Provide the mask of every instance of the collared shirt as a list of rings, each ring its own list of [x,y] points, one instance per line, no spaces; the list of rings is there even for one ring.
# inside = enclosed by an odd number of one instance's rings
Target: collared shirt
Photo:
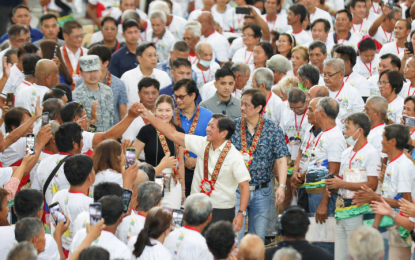
[[[10,69],[10,75],[7,81],[1,94],[2,97],[6,98],[6,94],[12,92],[10,93],[15,93],[16,90],[19,85],[24,81],[25,77],[25,76],[21,70],[17,67],[17,64],[14,64]]]
[[[229,61],[228,56],[229,58],[229,43],[226,37],[216,31],[215,30],[212,34],[207,37],[207,38],[202,35],[200,38],[200,41],[210,43],[213,49],[214,57],[214,59],[218,60],[220,62],[225,62]]]
[[[40,48],[40,43],[41,43],[45,40],[44,36],[43,38],[34,42],[33,41],[33,45],[37,46],[36,47]],[[65,43],[65,41],[61,39],[57,38],[57,45],[58,43],[59,47],[62,47]]]
[[[360,38],[354,34],[353,34],[349,32],[349,36],[345,39],[338,39],[337,33],[336,32],[332,33],[329,33],[329,36],[327,36],[333,38],[334,44],[341,44],[346,46],[350,46],[353,47],[357,52],[357,45],[360,40]],[[380,53],[379,56],[381,56]]]
[[[160,90],[159,95],[163,95],[164,94],[172,97],[175,103],[175,100],[173,96],[174,95],[173,86],[174,88],[174,83],[173,83],[168,86]],[[200,93],[199,94],[199,95],[197,99],[196,98],[196,103],[199,104],[200,104],[201,101],[202,103],[202,99]],[[176,106],[177,106],[176,102],[175,105]]]
[[[195,72],[197,76],[197,80],[196,82],[199,89],[205,84],[212,81],[215,81],[215,74],[218,69],[220,69],[220,68],[219,64],[213,61],[212,61],[208,70],[205,71],[201,69],[200,64],[198,63],[193,64],[192,67],[192,73],[193,71]]]
[[[213,114],[212,112],[202,107],[200,107],[200,113],[198,122],[195,130],[194,135],[201,136],[203,137],[206,136],[206,129],[209,122],[210,121]],[[196,114],[197,109],[195,109],[194,113],[190,119],[183,115],[181,110],[177,107],[176,110],[179,109],[180,116],[181,122],[181,126],[185,132],[187,134],[188,134],[194,118]],[[191,157],[196,158],[196,154],[189,152],[191,153],[189,153]],[[176,111],[174,115],[176,116]],[[177,123],[177,118],[176,121]]]
[[[110,63],[109,68],[108,68],[112,75],[114,75],[119,78],[126,72],[133,69],[137,67],[138,65],[139,64],[135,53],[131,53],[128,49],[127,46],[123,46],[125,47],[120,48],[117,52],[112,54],[111,60]]]
[[[157,56],[159,61],[164,61],[168,59],[170,52],[171,46],[177,41],[175,37],[170,31],[166,30],[165,31],[161,38],[155,37],[153,34],[153,28],[152,30],[151,28],[147,30],[146,35],[146,40],[154,43],[156,47]]]
[[[203,101],[210,98],[215,95],[215,94],[217,91],[216,87],[214,85],[214,81],[211,81],[202,86],[199,90],[200,95]],[[234,89],[234,91],[231,95],[238,99],[239,100],[241,100],[242,94],[244,91],[253,88],[249,85],[245,85],[242,89]]]
[[[74,71],[77,69],[78,63],[81,56],[86,56],[88,52],[88,49],[81,47],[74,53],[67,47],[66,48],[66,52],[67,50],[69,60]],[[60,47],[60,50],[63,57],[63,47]],[[64,58],[63,60],[68,68],[68,71],[69,69],[69,67]],[[76,78],[80,76],[71,75],[73,76],[71,77],[75,77]],[[73,73],[73,71],[69,71],[69,72],[71,74]],[[82,55],[81,54],[81,48],[82,50]]]
[[[249,166],[251,177],[250,185],[258,185],[269,182],[273,176],[272,172],[275,164],[275,160],[289,155],[284,135],[280,127],[270,120],[264,119],[263,129],[261,132],[257,146],[252,156],[251,162]],[[242,151],[241,138],[241,123],[242,117],[234,120],[236,124],[236,128],[234,133],[231,138],[232,143],[238,151]],[[245,121],[247,148],[251,146],[255,133],[250,133],[247,126],[247,122]],[[254,129],[257,130],[258,124]]]
[[[157,240],[149,237],[150,243],[154,246],[150,246],[146,245],[140,257],[135,259],[146,260],[157,260],[155,259],[171,260],[172,256],[165,246]],[[137,240],[137,237],[133,237],[128,244],[128,248],[132,251]]]
[[[124,73],[121,79],[126,85],[127,94],[129,101],[127,104],[127,108],[131,107],[133,103],[141,101],[138,95],[138,84],[143,77],[144,77],[142,73],[139,64],[137,67],[131,70]],[[166,72],[157,69],[153,69],[152,74],[149,76],[160,81],[160,90],[168,86],[172,83]]]
[[[116,234],[118,238],[119,239],[126,244],[127,244],[131,237],[138,236],[138,235],[143,228],[146,219],[143,215],[135,214],[133,210],[132,209],[131,214],[131,215],[124,218],[120,224],[117,229],[117,234]]]
[[[108,130],[113,126],[114,116],[114,97],[111,88],[104,84],[98,82],[99,86],[99,90],[91,90],[84,84],[81,85],[72,92],[74,99],[84,105],[88,118],[91,118],[91,107],[94,101],[98,99],[97,118],[96,126],[98,132],[104,132]]]
[[[120,42],[116,40],[116,45],[111,48],[110,49],[112,53],[114,53],[120,49],[120,48],[124,47],[125,43],[124,42]],[[89,48],[93,47],[94,46],[100,45],[104,45],[104,42],[102,41],[100,41],[96,43],[90,45]]]
[[[224,209],[233,208],[236,204],[236,192],[239,183],[252,180],[243,160],[242,155],[232,144],[230,149],[222,164],[213,190],[210,197],[212,200],[213,208]],[[194,135],[185,135],[185,146],[187,150],[196,154],[197,158],[191,189],[191,194],[200,193],[201,191],[200,185],[202,180],[204,179],[204,155],[207,145],[210,144],[206,137],[202,137]],[[221,153],[227,142],[226,140],[223,144],[214,150],[211,145],[209,149],[208,166],[208,177],[210,181],[212,178],[212,173]]]
[[[240,109],[241,102],[237,99],[231,95],[230,98],[229,103],[227,104],[219,99],[217,92],[215,95],[201,103],[200,106],[209,110],[213,112],[213,113],[224,114],[232,119],[235,119],[241,116]]]
[[[24,108],[28,110],[31,114],[32,115],[34,115],[37,101],[37,97],[40,97],[40,102],[44,101],[43,100],[44,95],[49,91],[49,88],[35,84],[24,86],[25,84],[16,89],[15,100],[15,107],[19,106]]]
[[[162,70],[162,71],[166,72],[169,76],[172,82],[174,81],[172,76],[171,73],[172,67],[171,69],[170,62],[170,58],[166,60],[157,64],[156,69]],[[197,76],[194,70],[191,71],[191,76],[194,81],[197,82]]]
[[[374,85],[364,77],[358,73],[353,71],[352,73],[347,76],[344,77],[344,82],[349,84],[359,91],[360,95],[363,97],[367,97],[375,95],[380,95],[379,89],[376,84]]]
[[[42,32],[38,29],[37,29],[30,27],[30,32],[31,42],[34,42],[39,40],[43,38],[44,36]],[[2,43],[6,40],[9,39],[8,33],[5,33],[0,39],[0,43]]]
[[[114,99],[114,119],[113,123],[114,125],[118,123],[119,121],[119,106],[128,103],[128,99],[126,89],[125,83],[122,81],[117,77],[111,74],[111,83],[110,87],[113,93]],[[83,77],[76,82],[75,88],[76,88],[84,82]],[[107,75],[102,83],[106,85],[107,84],[108,76],[108,72]]]

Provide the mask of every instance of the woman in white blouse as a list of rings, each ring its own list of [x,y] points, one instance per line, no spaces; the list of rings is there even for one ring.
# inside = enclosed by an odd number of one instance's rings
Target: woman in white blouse
[[[94,153],[92,157],[94,164],[94,170],[96,174],[95,182],[93,186],[103,182],[113,182],[118,184],[122,187],[123,186],[122,169],[124,166],[124,157],[122,149],[121,144],[115,140],[106,140],[101,143],[94,149]]]
[[[163,244],[165,239],[170,232],[171,231],[172,215],[168,210],[161,207],[155,207],[149,211],[146,217],[145,223],[143,228],[139,234],[136,242],[134,245],[133,255],[138,259],[143,260],[157,260],[161,259],[166,260],[170,260],[171,256],[170,252],[165,248]]]
[[[258,25],[254,24],[249,24],[245,26],[244,26],[242,35],[243,41],[246,47],[237,50],[234,55],[232,59],[232,62],[242,62],[248,65],[254,65],[253,56],[253,51],[255,46],[260,40],[262,36],[261,28]]]

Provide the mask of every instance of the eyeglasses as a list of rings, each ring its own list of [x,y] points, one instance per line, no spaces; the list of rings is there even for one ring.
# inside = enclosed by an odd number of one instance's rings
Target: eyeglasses
[[[157,54],[149,54],[147,55],[143,55],[143,57],[148,58],[154,58],[152,57],[157,58]]]
[[[241,36],[242,38],[249,37],[253,37],[256,35],[252,34],[242,34]]]
[[[173,97],[176,101],[178,99],[182,100],[187,96],[190,94],[185,94],[187,95],[173,95]]]
[[[376,84],[380,87],[381,86],[385,86],[387,84],[391,82],[381,81],[380,81]]]
[[[339,71],[335,73],[330,75],[331,74],[327,74],[323,73],[323,78],[329,78],[333,77],[339,73],[343,71]]]

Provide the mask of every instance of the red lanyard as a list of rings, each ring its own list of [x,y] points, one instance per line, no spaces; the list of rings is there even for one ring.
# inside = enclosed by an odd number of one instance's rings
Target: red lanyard
[[[271,29],[271,31],[274,27],[277,19],[277,15],[276,14],[273,25]],[[268,18],[266,15],[266,20],[268,24]]]
[[[193,64],[197,61],[197,58],[195,53],[189,53],[189,58],[188,56],[189,61]],[[192,56],[194,59],[192,63]]]
[[[294,112],[295,118],[295,127],[298,133],[299,136],[300,134],[300,132],[297,127],[297,116]],[[300,122],[300,127],[299,127],[301,131],[301,126],[307,111],[307,108],[304,113]]]
[[[398,54],[399,56],[400,53],[397,42],[396,45],[396,46]]]
[[[344,81],[342,85],[342,86],[336,95],[335,98],[337,98],[337,97],[340,93],[344,85]]]
[[[302,28],[296,33],[293,32],[292,34],[297,34],[301,33],[303,29]]]
[[[350,77],[351,74],[349,74],[346,79],[345,82],[347,82],[349,77]]]
[[[365,64],[367,63],[363,63],[368,70],[370,74],[370,76],[372,76],[371,67],[371,61],[370,64],[370,68]]]
[[[339,39],[337,35],[336,36],[338,45],[339,43]],[[342,39],[344,40],[339,44],[343,44],[346,39]]]
[[[215,33],[215,30],[213,30],[206,38],[206,39],[210,37],[211,35]]]
[[[245,59],[245,64],[248,64],[250,59],[251,59],[251,58],[253,54],[253,50],[251,53],[249,57],[248,56],[248,60],[246,60],[246,56],[247,50],[245,50],[245,54],[244,61]]]
[[[308,147],[309,149],[310,143],[311,136],[313,136],[313,133],[310,133],[310,134],[306,147],[305,151],[307,151]],[[315,138],[314,136],[313,140],[313,142]]]
[[[376,12],[376,8],[375,10],[374,5],[372,5],[372,7],[375,13],[378,14],[379,12],[380,6],[378,6],[378,10]]]
[[[412,82],[408,89],[408,93],[407,96],[409,96],[411,87],[412,87]],[[414,91],[411,96],[414,96],[415,92],[415,89]]]
[[[393,161],[397,160],[400,156],[402,156],[403,153],[402,153],[389,162],[390,165]]]
[[[359,31],[357,32],[360,32],[362,27],[363,21],[362,21],[360,25]],[[353,28],[352,26],[354,32],[356,32],[354,26],[354,24],[352,24]]]
[[[73,154],[65,152],[60,152],[57,154],[66,155],[73,155]]]
[[[120,47],[120,43],[118,42],[117,41],[117,46],[114,52],[118,51],[119,47]]]
[[[415,128],[410,134],[411,137],[412,135],[415,131]]]
[[[137,215],[139,215],[145,218],[147,217],[141,213],[137,212]]]
[[[55,154],[50,151],[46,149],[43,149],[43,152],[49,154],[54,155],[52,154]]]
[[[389,39],[388,38],[385,30],[382,28],[383,31],[386,38],[387,42],[390,42],[392,37],[392,33],[393,34],[391,31]]]
[[[242,15],[237,15],[238,25],[239,27],[239,25],[243,19],[244,17],[243,13]]]
[[[191,227],[187,225],[182,226],[187,229],[195,231],[199,233],[201,232],[195,228]]]
[[[351,163],[354,158],[358,152],[366,146],[368,142],[367,142],[357,151],[356,152],[353,156],[353,158],[352,156],[349,162],[349,169],[351,169]],[[353,151],[353,149],[352,149],[350,154],[350,156]]]
[[[265,108],[266,108],[269,101],[271,97],[272,93],[271,91],[266,102],[266,104],[262,112],[261,117],[265,112]]]
[[[201,70],[204,82],[206,85],[207,82],[204,75],[204,71],[202,69],[200,64],[198,64],[199,69]],[[209,68],[209,72],[208,81],[210,79],[211,71],[210,66]]]
[[[382,124],[379,124],[375,126],[372,128],[370,129],[372,130],[378,127],[379,126],[384,125],[384,123],[380,123]]]
[[[236,87],[235,88],[235,92],[234,90],[235,98],[237,98],[237,94]]]
[[[330,128],[320,133],[320,134],[313,148],[313,150],[312,154],[316,154],[314,153],[316,146],[317,148],[317,145],[321,137],[324,133],[329,131],[330,130],[334,128],[333,126],[332,128]]]
[[[157,38],[157,39],[154,43],[155,46],[157,43],[160,39],[161,38]]]

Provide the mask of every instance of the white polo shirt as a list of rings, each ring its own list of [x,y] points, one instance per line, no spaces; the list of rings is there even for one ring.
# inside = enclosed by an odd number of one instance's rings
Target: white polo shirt
[[[202,41],[210,43],[212,47],[214,55],[214,59],[216,59],[220,62],[226,62],[230,60],[228,59],[229,53],[229,43],[226,37],[220,34],[216,31],[215,31],[207,37],[203,36],[203,34],[200,38],[200,41]]]
[[[268,119],[272,121],[277,124],[280,124],[285,107],[284,103],[281,98],[276,95],[271,91],[270,93],[271,97],[267,97],[267,102],[265,107],[264,108],[263,117],[264,119]]]
[[[215,21],[220,24],[220,25],[223,29],[225,25],[226,13],[230,8],[233,8],[228,4],[226,5],[226,9],[222,12],[217,11],[217,4],[214,4],[211,9],[211,13],[214,18]],[[190,17],[188,20],[190,21]]]
[[[116,234],[118,238],[119,239],[126,244],[129,242],[130,238],[131,238],[138,235],[142,229],[143,229],[146,218],[144,215],[135,214],[133,210],[132,209],[131,214],[131,215],[124,218],[123,219],[121,223],[118,227],[117,230],[117,234]]]
[[[357,53],[357,45],[360,40],[361,40],[359,37],[352,33],[350,33],[347,39],[338,39],[338,42],[337,39],[334,35],[334,33],[329,33],[329,37],[332,39],[335,44],[341,44],[346,46],[350,46],[354,48]]]
[[[59,202],[61,208],[63,212],[70,220],[69,228],[62,236],[62,246],[67,250],[69,250],[73,239],[75,235],[74,230],[74,223],[78,215],[82,212],[89,210],[89,205],[93,203],[93,199],[89,197],[85,194],[81,192],[73,192],[67,189],[58,191],[53,197],[52,203]]]
[[[378,85],[374,85],[361,75],[353,71],[352,73],[347,76],[344,77],[344,81],[357,89],[362,97],[368,97],[380,92],[377,86]]]
[[[1,168],[0,169],[0,187],[4,187],[10,179],[12,177],[13,173],[13,169],[10,167],[3,167]]]
[[[328,37],[327,38],[325,43],[327,50],[327,59],[330,59],[332,57],[331,50],[333,49],[334,43],[332,38]],[[315,40],[313,38],[313,40],[306,43],[301,46],[303,46],[307,48],[309,48],[310,44]]]
[[[236,204],[236,192],[239,183],[252,180],[244,162],[241,153],[231,144],[231,148],[225,158],[219,173],[213,190],[210,196],[212,200],[213,208],[224,209],[228,209],[233,208]],[[197,160],[192,183],[191,194],[198,193],[201,191],[200,185],[204,177],[204,153],[206,148],[209,143],[205,137],[203,137],[192,135],[185,135],[185,145],[187,150],[192,152],[197,156]],[[213,171],[221,153],[227,142],[225,142],[214,151],[211,145],[209,149],[208,170],[208,177],[211,181]]]
[[[300,147],[300,146],[305,134],[306,128],[308,128],[308,117],[305,110],[304,115],[298,115],[293,111],[289,108],[285,108],[284,111],[281,124],[280,125],[282,129],[284,134],[288,137],[289,142],[287,145],[289,151],[291,155],[291,159],[293,160],[297,157]]]
[[[103,248],[107,250],[110,255],[110,259],[133,259],[131,251],[128,249],[127,245],[122,242],[112,233],[103,229],[100,236],[92,242],[91,246],[98,246]],[[87,235],[86,230],[87,229],[83,229],[78,231],[74,237],[71,245],[69,255],[70,256],[83,241]]]
[[[382,27],[383,26],[379,26],[379,27],[376,33],[373,37],[373,39],[377,40],[380,44],[384,45],[390,42],[391,42],[395,41],[395,38],[394,31],[390,32],[390,33],[385,31]]]
[[[397,95],[396,99],[389,103],[388,106],[387,116],[393,121],[398,124],[400,124],[400,118],[402,117],[402,113],[404,102],[404,98],[400,97],[402,96]]]
[[[197,77],[197,82],[196,82],[199,89],[208,82],[215,81],[215,75],[216,71],[220,68],[219,64],[213,61],[212,61],[210,65],[210,68],[206,71],[201,70],[198,63],[196,63],[192,65],[192,69],[195,73]]]
[[[236,9],[235,7],[231,7],[230,9],[226,11],[226,15],[225,22],[223,30],[226,31],[232,31],[232,30],[237,33],[242,33],[242,29],[244,25],[244,19],[245,15],[243,14],[236,14]],[[255,8],[257,7],[251,5],[251,7],[259,14],[257,15],[261,15],[261,13],[258,8]]]
[[[365,19],[364,18],[360,24],[353,24],[352,22],[352,27],[350,31],[351,33],[356,35],[357,37],[362,38],[363,38],[363,36],[367,35],[370,28],[372,24],[373,23]]]
[[[414,177],[415,167],[412,160],[408,159],[403,153],[388,163],[386,168],[382,188],[382,197],[386,198],[393,199],[400,193],[412,193],[415,184],[414,181]]]
[[[281,13],[277,14],[275,19],[271,21],[270,19],[269,21],[266,14],[260,16],[267,22],[270,31],[275,31],[281,33],[291,30],[293,30],[292,29],[291,25],[288,25],[287,19],[287,15],[284,13]]]
[[[383,145],[382,147],[383,134],[385,126],[385,124],[381,124],[376,126],[371,129],[367,138],[368,142],[379,152],[381,157],[384,158],[388,157],[387,156],[386,154],[382,153]]]
[[[399,48],[396,41],[393,41],[385,44],[384,44],[378,54],[380,56],[384,55],[385,54],[393,54],[397,56],[401,59],[402,59],[404,52],[404,48]]]
[[[26,137],[20,137],[16,142],[12,144],[5,150],[3,152],[1,155],[1,161],[3,165],[3,167],[8,167],[22,159],[26,156]]]
[[[374,2],[372,4],[372,8],[370,8],[370,10],[369,14],[371,13],[379,15],[383,13],[380,5],[378,4],[380,3]]]
[[[369,63],[365,63],[362,61],[360,56],[357,57],[355,66],[353,68],[353,72],[359,73],[361,75],[365,78],[367,79],[372,76],[375,75],[379,74],[378,70],[379,68],[380,57],[379,55],[375,55],[374,59]]]
[[[239,38],[234,39],[230,47],[229,52],[229,59],[233,59],[232,58],[236,51],[240,49],[241,48],[245,47],[245,43],[244,45],[242,37],[237,37]]]
[[[144,250],[141,255],[138,259],[147,260],[155,260],[157,259],[170,260],[172,259],[172,255],[170,253],[164,245],[158,241],[152,238],[149,238],[150,242],[153,246],[145,246]],[[134,245],[137,239],[137,237],[132,237],[134,238],[131,238],[128,244],[128,248],[132,251],[134,249]]]
[[[310,34],[305,31],[302,28],[299,32],[295,33],[294,33],[292,29],[286,32],[290,34],[291,34],[295,37],[297,45],[297,46],[302,45],[313,40]]]
[[[405,82],[399,94],[397,94],[403,98],[406,98],[408,96],[414,96],[415,94],[415,85],[413,88],[411,81],[407,80],[406,84]]]
[[[42,190],[42,186],[41,185],[36,177],[37,173],[37,169],[40,164],[41,161],[46,158],[54,154],[47,152],[45,152],[45,150],[40,152],[39,158],[36,164],[31,171],[30,174],[31,188],[38,190]]]
[[[180,16],[174,15],[173,14],[173,18],[169,26],[166,26],[166,27],[173,35],[177,41],[182,41],[183,39],[184,28],[187,22],[187,20]]]
[[[164,242],[164,245],[175,259],[190,260],[198,259],[203,260],[213,260],[213,256],[210,252],[207,246],[205,238],[196,230],[184,226],[173,231],[167,236]]]
[[[7,93],[15,93],[16,90],[19,85],[24,81],[25,77],[25,76],[21,70],[17,67],[17,64],[14,64],[10,69],[10,75],[5,85],[1,95],[5,98]]]
[[[232,62],[236,63],[237,62],[242,62],[248,65],[252,73],[255,67],[255,65],[253,59],[253,51],[247,51],[247,47],[243,47],[245,48],[238,49],[233,56],[232,61]]]
[[[317,19],[322,19],[320,18],[327,20],[330,24],[330,31],[332,32],[334,29],[332,18],[330,14],[326,11],[322,9],[316,7],[316,8],[315,12],[310,14],[310,24],[314,22]]]
[[[15,95],[15,104],[16,108],[18,106],[22,107],[26,109],[30,112],[32,116],[34,115],[37,101],[37,97],[40,97],[40,102],[42,105],[44,95],[50,90],[50,89],[44,86],[37,85],[36,83],[26,87],[18,88]]]
[[[111,169],[106,169],[106,170],[98,172],[95,175],[95,181],[93,185],[91,186],[95,186],[101,183],[106,182],[110,182],[118,184],[121,187],[123,187],[123,181],[122,174]]]
[[[161,39],[157,37],[153,37],[153,28],[148,28],[146,34],[146,41],[149,41],[154,43],[156,47],[156,50],[159,62],[166,61],[169,57],[171,46],[176,42],[176,38],[175,37],[170,31],[166,30],[162,38]]]
[[[140,80],[144,77],[142,73],[139,65],[134,69],[130,70],[126,72],[122,75],[121,80],[125,83],[128,97],[129,101],[127,104],[127,110],[136,102],[140,101],[138,94],[138,84]],[[168,86],[172,83],[170,78],[166,72],[154,68],[150,77],[157,79],[160,83],[160,89]]]

